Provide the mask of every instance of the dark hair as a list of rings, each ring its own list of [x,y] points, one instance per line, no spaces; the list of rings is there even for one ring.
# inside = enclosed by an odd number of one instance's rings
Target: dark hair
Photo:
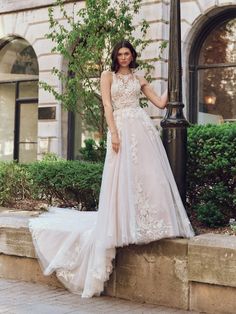
[[[130,50],[133,57],[133,59],[129,65],[130,68],[136,68],[140,65],[136,62],[137,54],[137,53],[134,48],[130,42],[126,40],[123,40],[119,42],[114,46],[111,56],[112,61],[111,68],[112,71],[116,72],[119,70],[119,66],[120,67],[117,59],[118,55],[118,51],[122,48],[127,48]]]

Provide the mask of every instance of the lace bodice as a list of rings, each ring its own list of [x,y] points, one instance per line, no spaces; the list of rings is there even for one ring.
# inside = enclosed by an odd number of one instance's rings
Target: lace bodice
[[[112,78],[111,93],[112,105],[114,110],[120,109],[128,107],[138,107],[139,105],[140,90],[141,88],[140,83],[138,79],[133,73],[125,75],[117,73],[115,74],[113,71]]]

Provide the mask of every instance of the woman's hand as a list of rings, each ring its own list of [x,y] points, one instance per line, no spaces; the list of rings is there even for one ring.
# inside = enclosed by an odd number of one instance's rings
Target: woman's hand
[[[112,147],[115,152],[118,153],[120,146],[120,140],[117,132],[115,132],[111,134],[111,137]]]

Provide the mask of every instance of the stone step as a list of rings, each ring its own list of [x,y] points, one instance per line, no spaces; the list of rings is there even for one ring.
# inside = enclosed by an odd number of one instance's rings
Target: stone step
[[[235,313],[236,303],[236,236],[205,234],[189,239],[165,239],[145,245],[131,245],[127,247],[117,249],[114,271],[106,285],[105,294],[126,299],[188,310],[187,309],[209,313]],[[44,277],[36,257],[30,233],[28,227],[28,218],[39,214],[35,212],[21,212],[12,210],[2,209],[0,213],[0,277],[49,284],[57,287],[62,286],[55,275]]]
[[[59,287],[63,287],[54,274],[49,276],[44,276],[36,257],[31,235],[28,226],[28,221],[30,217],[38,216],[39,212],[35,211],[20,211],[0,208],[0,277],[4,278],[11,279],[42,283]]]

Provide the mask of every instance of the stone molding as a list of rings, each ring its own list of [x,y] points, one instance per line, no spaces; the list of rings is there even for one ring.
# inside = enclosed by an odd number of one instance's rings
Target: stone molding
[[[13,0],[1,0],[0,3],[0,14],[4,13],[17,12],[17,11],[30,10],[43,7],[49,6],[55,4],[55,0],[29,0],[25,1]],[[83,1],[83,0],[66,0],[63,2],[76,2]]]

